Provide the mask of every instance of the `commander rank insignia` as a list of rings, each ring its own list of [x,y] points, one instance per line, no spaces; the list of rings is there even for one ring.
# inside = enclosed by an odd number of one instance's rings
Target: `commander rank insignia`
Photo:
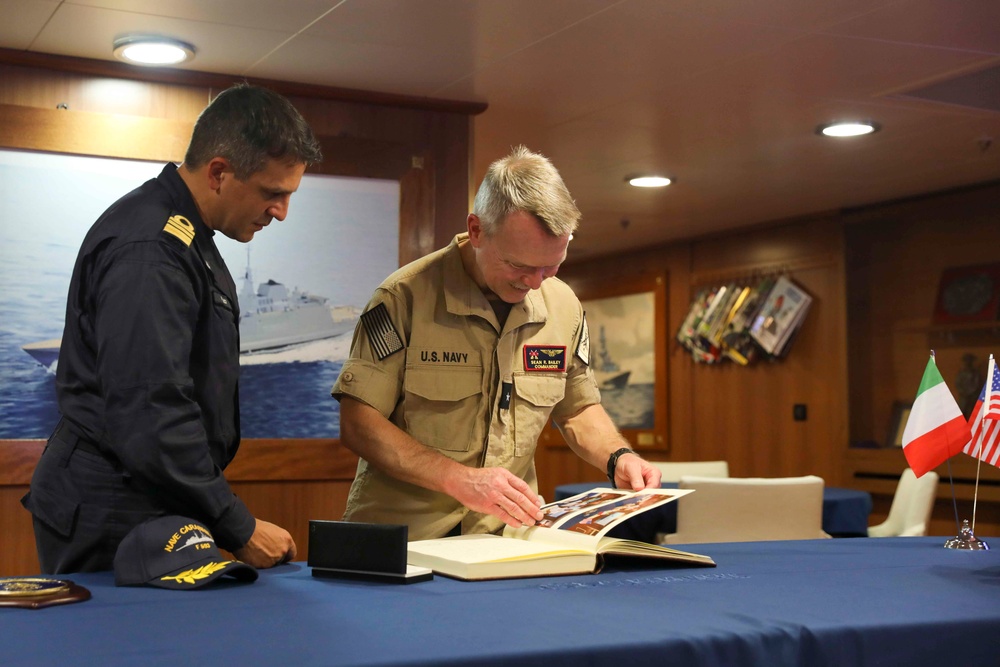
[[[192,223],[182,215],[174,214],[169,217],[162,231],[175,237],[184,243],[186,246],[190,246],[195,236],[195,229]]]
[[[527,345],[523,346],[524,371],[561,372],[566,371],[566,346],[540,345]]]

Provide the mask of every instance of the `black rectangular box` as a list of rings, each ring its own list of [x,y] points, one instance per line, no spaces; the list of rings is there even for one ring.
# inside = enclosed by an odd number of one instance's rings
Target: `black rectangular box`
[[[430,579],[432,575],[428,570],[408,568],[406,563],[408,529],[406,525],[375,524],[324,520],[310,520],[307,565],[313,568],[313,576],[342,576],[396,580],[413,583]]]

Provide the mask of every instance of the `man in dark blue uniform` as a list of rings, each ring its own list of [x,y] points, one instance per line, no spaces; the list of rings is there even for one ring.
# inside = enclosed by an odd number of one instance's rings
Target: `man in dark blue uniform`
[[[82,244],[72,276],[57,374],[57,393],[62,418],[49,440],[22,503],[32,514],[41,569],[48,574],[111,569],[118,544],[133,527],[152,517],[171,513],[204,521],[220,546],[255,567],[269,567],[295,557],[295,544],[287,530],[254,517],[232,491],[222,471],[236,454],[240,440],[238,393],[239,311],[236,286],[212,238],[216,232],[245,243],[274,219],[283,220],[307,165],[320,161],[320,147],[305,120],[284,97],[265,89],[243,85],[224,90],[199,116],[182,166],[166,165],[160,174],[113,204],[92,227]]]

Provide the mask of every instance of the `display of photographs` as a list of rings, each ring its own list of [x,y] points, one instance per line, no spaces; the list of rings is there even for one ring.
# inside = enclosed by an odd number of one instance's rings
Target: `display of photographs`
[[[782,276],[777,279],[762,308],[750,328],[750,334],[762,349],[770,355],[779,356],[785,352],[785,346],[794,332],[802,322],[812,302],[812,297],[793,283],[787,276]]]

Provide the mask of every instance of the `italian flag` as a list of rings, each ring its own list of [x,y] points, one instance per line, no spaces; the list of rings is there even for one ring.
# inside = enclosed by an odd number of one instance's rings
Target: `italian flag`
[[[903,450],[909,465],[918,478],[961,451],[970,438],[971,432],[969,426],[937,367],[932,355],[926,367],[902,437]]]

